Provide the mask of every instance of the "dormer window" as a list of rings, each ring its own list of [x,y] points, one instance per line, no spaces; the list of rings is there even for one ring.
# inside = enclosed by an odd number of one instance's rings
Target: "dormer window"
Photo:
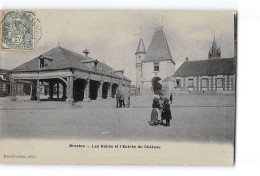
[[[39,66],[40,68],[44,68],[47,67],[52,60],[50,57],[45,56],[41,55],[39,58]]]
[[[45,59],[40,59],[40,68],[44,68],[45,67],[44,60]]]

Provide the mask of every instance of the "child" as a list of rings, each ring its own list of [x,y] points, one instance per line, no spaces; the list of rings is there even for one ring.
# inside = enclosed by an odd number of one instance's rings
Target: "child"
[[[151,121],[148,121],[148,123],[152,126],[158,126],[159,124],[159,120],[157,119],[161,119],[161,115],[159,109],[160,105],[159,104],[159,100],[158,98],[154,98],[153,100],[152,109],[153,107],[151,115]]]
[[[162,115],[162,119],[166,119],[166,126],[170,126],[170,120],[172,119],[170,107],[169,100],[168,98],[165,98],[164,102]]]

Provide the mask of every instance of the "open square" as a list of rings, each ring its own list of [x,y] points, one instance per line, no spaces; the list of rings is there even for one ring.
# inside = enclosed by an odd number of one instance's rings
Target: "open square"
[[[214,142],[229,143],[233,143],[234,137],[234,115],[235,111],[234,104],[234,95],[191,95],[181,94],[175,96],[171,108],[173,119],[170,127],[161,126],[157,127],[149,126],[148,121],[150,120],[151,112],[152,96],[139,97],[132,97],[130,108],[114,108],[115,99],[110,99],[101,101],[81,102],[71,106],[63,102],[53,102],[49,101],[38,103],[28,100],[30,98],[26,96],[18,97],[18,101],[10,101],[6,98],[1,98],[1,104],[3,117],[1,118],[2,138],[11,138],[64,139],[89,139],[112,140],[131,140],[182,141]]]

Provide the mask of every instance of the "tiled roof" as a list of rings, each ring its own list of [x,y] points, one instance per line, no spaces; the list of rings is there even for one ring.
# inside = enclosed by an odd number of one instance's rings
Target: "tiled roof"
[[[0,73],[9,73],[11,71],[4,69],[0,69]]]
[[[174,76],[199,76],[208,75],[206,76],[215,75],[219,75],[234,74],[235,72],[234,59],[232,58],[226,58],[222,59],[218,59],[206,60],[190,61],[187,61],[182,64],[179,69],[175,72]]]
[[[72,68],[102,74],[109,76],[120,78],[121,77],[117,74],[110,72],[114,70],[109,66],[102,62],[98,62],[98,69],[94,70],[94,69],[82,63],[82,61],[95,60],[89,57],[83,56],[79,54],[64,48],[58,46],[54,48],[31,60],[13,69],[12,72],[22,72],[35,71],[56,70]],[[39,69],[39,57],[48,57],[46,58],[53,60],[46,67],[42,68]],[[125,80],[132,81],[125,77],[124,77]]]
[[[159,30],[156,30],[153,36],[150,44],[145,57],[143,61],[141,62],[147,62],[164,61],[171,61],[175,64],[173,60],[172,59],[171,53],[166,39],[165,34],[162,29],[157,29]]]

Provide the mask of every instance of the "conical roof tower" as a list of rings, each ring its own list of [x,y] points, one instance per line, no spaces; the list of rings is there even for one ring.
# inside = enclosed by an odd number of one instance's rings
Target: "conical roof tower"
[[[145,55],[146,51],[145,47],[143,41],[143,40],[144,39],[140,38],[137,49],[135,54],[144,53]]]
[[[172,59],[171,53],[169,48],[165,34],[161,27],[155,31],[148,49],[145,57],[143,61],[144,62],[154,62],[159,61],[157,62],[164,61],[172,61],[174,64],[174,62]]]

